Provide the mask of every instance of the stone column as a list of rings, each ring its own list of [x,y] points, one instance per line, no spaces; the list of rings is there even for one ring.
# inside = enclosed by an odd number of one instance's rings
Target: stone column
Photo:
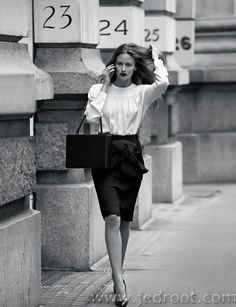
[[[27,10],[29,13],[29,17],[31,17],[27,19],[27,36],[23,37],[19,41],[19,43],[27,44],[28,45],[28,49],[32,62],[33,60],[33,19],[32,15],[33,5],[33,1],[27,1]]]
[[[194,65],[194,61],[195,39],[195,0],[176,0],[176,13],[175,17],[176,21],[176,50],[175,54],[178,62],[182,67],[189,67]]]
[[[130,43],[130,42],[143,45],[144,41],[144,10],[140,7],[143,3],[144,0],[100,0],[100,42],[98,46],[101,50],[102,57],[105,63],[107,63],[111,56],[114,50],[120,45],[124,43]]]
[[[145,148],[146,152],[152,156],[153,162],[153,202],[174,202],[182,199],[182,147],[181,143],[175,140],[175,136],[178,130],[178,105],[176,105],[176,97],[181,85],[189,83],[189,75],[188,71],[180,66],[175,56],[176,46],[176,22],[175,18],[176,8],[176,0],[163,0],[161,1],[147,0],[144,2],[145,16],[145,43],[154,45],[166,55],[166,64],[168,68],[170,85],[167,91],[159,103],[159,108],[153,111],[152,120],[152,143]]]
[[[141,5],[143,4],[143,0],[100,0],[101,7],[100,10],[100,43],[97,47],[101,50],[102,58],[106,64],[116,48],[120,45],[126,43],[135,43],[142,46],[144,45],[144,11]],[[148,155],[144,155],[145,164],[149,171],[143,178],[143,180],[137,200],[135,209],[134,220],[132,224],[132,228],[138,228],[151,217],[152,196],[152,186],[151,182],[152,178],[152,163],[151,156]],[[143,146],[150,141],[150,136],[151,130],[149,117],[150,111],[149,110],[143,121],[139,132],[140,140]]]
[[[190,68],[190,77],[191,85],[183,88],[178,97],[179,102],[180,128],[178,138],[183,144],[184,178],[184,182],[188,183],[205,182],[234,182],[236,179],[236,165],[235,161],[236,131],[235,117],[236,115],[235,94],[236,88],[236,46],[235,42],[236,18],[236,2],[232,0],[221,2],[222,1],[207,0],[205,1],[196,1],[195,51],[194,60],[194,64]]]
[[[40,218],[40,212],[32,209],[30,205],[29,196],[36,191],[36,173],[34,141],[30,134],[30,119],[36,111],[36,100],[45,97],[49,98],[45,93],[47,89],[47,76],[32,64],[27,45],[18,43],[23,37],[27,38],[29,27],[29,22],[32,18],[32,13],[29,9],[31,0],[13,0],[9,2],[0,0],[0,273],[0,306],[9,307],[35,307],[40,304],[41,282],[41,244],[40,235],[41,231]],[[42,83],[46,86],[46,90],[42,87]]]
[[[37,113],[35,126],[37,162],[37,182],[36,207],[41,211],[42,219],[42,264],[44,268],[88,270],[91,265],[106,253],[104,238],[104,224],[101,217],[94,187],[88,170],[74,169],[66,169],[65,158],[66,134],[74,134],[80,122],[87,100],[87,94],[89,89],[97,80],[104,67],[99,53],[95,48],[99,40],[99,5],[98,0],[72,0],[67,2],[55,0],[43,1],[34,0],[35,38],[35,62],[37,66],[50,73],[54,83],[54,99],[50,101],[43,101]]]

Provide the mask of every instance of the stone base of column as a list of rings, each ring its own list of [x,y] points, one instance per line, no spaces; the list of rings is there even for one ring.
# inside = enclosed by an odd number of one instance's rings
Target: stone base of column
[[[180,67],[174,55],[173,54],[169,54],[168,56],[167,54],[167,64],[169,75],[169,80],[171,85],[177,85],[188,84],[189,82],[189,71],[186,69],[182,69],[184,68]]]
[[[152,177],[153,179],[152,187],[153,191],[153,202],[158,203],[172,203],[181,199],[183,195],[182,170],[182,144],[179,142],[173,142],[175,143],[164,145],[149,145],[144,148],[147,154],[151,155],[153,163],[152,171],[153,175]]]
[[[131,228],[136,229],[138,229],[146,222],[151,218],[152,202],[152,157],[148,155],[145,155],[144,158],[145,165],[148,170],[149,168],[149,172],[144,175],[137,200],[136,207],[135,205],[134,219],[131,225]]]
[[[40,212],[29,209],[23,211],[6,218],[3,212],[3,218],[0,222],[0,287],[1,294],[0,297],[0,306],[13,307],[34,307],[39,306],[41,293],[41,265],[40,224]]]
[[[177,137],[183,144],[183,178],[185,183],[193,183],[216,182],[236,182],[236,162],[235,158],[236,138],[236,133],[232,132],[224,133],[203,133],[199,134],[195,133],[187,134],[181,134]]]
[[[43,268],[58,269],[88,270],[91,265],[106,254],[106,250],[104,236],[104,222],[101,216],[100,210],[94,186],[92,182],[87,183],[75,184],[39,184],[37,190],[37,209],[41,211],[42,217],[42,264]]]

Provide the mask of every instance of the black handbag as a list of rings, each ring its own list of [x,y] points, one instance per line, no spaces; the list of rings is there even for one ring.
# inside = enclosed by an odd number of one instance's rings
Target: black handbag
[[[102,121],[100,117],[100,134],[79,134],[80,129],[84,120],[87,116],[84,116],[76,132],[76,134],[72,135],[66,135],[66,168],[82,168],[105,169],[109,169],[111,166],[111,150],[112,138],[111,134],[103,133],[102,125]]]

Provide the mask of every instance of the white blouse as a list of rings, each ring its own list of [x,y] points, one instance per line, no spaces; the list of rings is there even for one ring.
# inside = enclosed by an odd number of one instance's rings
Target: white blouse
[[[128,135],[137,134],[141,121],[150,104],[156,100],[166,89],[169,83],[167,70],[160,59],[155,59],[154,63],[155,69],[154,71],[155,75],[155,83],[148,85],[136,85],[132,83],[129,87],[118,87],[113,84],[110,86],[107,93],[101,91],[102,84],[96,84],[91,87],[88,94],[88,101],[85,112],[87,122],[94,123],[98,122],[100,117],[102,117],[103,132],[108,132],[115,135]]]

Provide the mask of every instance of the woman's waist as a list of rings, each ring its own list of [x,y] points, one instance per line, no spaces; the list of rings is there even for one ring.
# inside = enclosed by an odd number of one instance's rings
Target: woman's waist
[[[137,134],[128,134],[124,135],[118,134],[111,134],[112,138],[112,140],[124,140],[135,141],[139,141],[139,138]]]
[[[112,135],[124,137],[129,136],[132,138],[132,136],[137,135],[139,127],[139,124],[134,122],[133,123],[125,122],[120,123],[113,120],[107,121],[104,119],[102,123],[103,131],[104,133],[108,133]],[[99,131],[100,130],[98,126],[97,127],[97,131]]]
[[[142,148],[139,140],[139,136],[137,134],[129,135],[117,135],[112,134],[112,144],[113,152],[118,150],[119,151],[122,147],[122,149],[127,148],[137,154],[138,152],[138,154],[142,153]]]

